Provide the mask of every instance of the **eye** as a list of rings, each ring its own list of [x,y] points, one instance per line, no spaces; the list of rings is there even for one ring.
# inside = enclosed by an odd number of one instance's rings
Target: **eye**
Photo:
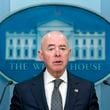
[[[53,51],[55,49],[53,47],[49,47],[47,50],[49,51]]]
[[[59,49],[63,51],[67,49],[65,47],[61,47],[61,48]]]

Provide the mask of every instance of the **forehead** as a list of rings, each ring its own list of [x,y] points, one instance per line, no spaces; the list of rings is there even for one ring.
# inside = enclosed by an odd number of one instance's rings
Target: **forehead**
[[[44,39],[43,42],[47,44],[57,44],[55,45],[59,44],[63,44],[67,45],[67,40],[65,36],[61,33],[57,32],[51,32],[53,33],[48,33],[45,37],[44,35]]]

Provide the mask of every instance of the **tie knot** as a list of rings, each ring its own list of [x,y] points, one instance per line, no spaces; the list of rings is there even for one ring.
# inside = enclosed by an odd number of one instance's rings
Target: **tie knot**
[[[55,79],[54,82],[54,87],[59,88],[60,84],[64,81],[61,79]]]

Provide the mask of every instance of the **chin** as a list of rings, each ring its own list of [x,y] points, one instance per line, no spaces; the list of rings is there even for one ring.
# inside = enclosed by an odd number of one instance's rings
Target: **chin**
[[[55,68],[54,70],[57,72],[61,72],[65,70],[61,68]]]

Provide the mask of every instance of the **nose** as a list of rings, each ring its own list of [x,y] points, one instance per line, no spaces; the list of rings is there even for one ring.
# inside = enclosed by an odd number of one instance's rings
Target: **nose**
[[[55,51],[55,56],[57,57],[61,56],[61,53],[59,49],[57,47]]]

